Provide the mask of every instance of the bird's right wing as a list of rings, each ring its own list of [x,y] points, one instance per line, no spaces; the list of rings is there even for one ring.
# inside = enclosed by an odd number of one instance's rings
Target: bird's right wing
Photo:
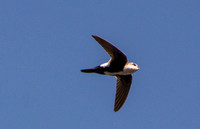
[[[114,60],[121,62],[125,62],[124,65],[127,61],[127,59],[126,55],[113,45],[109,42],[105,40],[98,36],[92,35],[93,38],[102,46],[111,57],[111,62]]]
[[[129,75],[118,75],[116,76],[117,80],[117,86],[115,99],[114,110],[116,112],[122,107],[126,100],[131,86],[132,80],[132,76],[131,74]]]

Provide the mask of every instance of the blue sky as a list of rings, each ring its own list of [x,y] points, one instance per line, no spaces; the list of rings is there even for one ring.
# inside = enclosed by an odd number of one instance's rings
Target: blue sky
[[[200,128],[200,60],[200,0],[166,0],[162,1],[158,0],[129,0],[125,1],[117,0],[54,0],[0,0],[0,128],[5,129],[120,129],[178,129],[196,129]],[[129,60],[139,64],[140,70],[133,75],[133,82],[126,102],[119,112],[113,112],[114,105],[116,82],[115,77],[81,73],[79,69],[94,67],[109,60],[109,57],[104,50],[90,35],[97,35],[111,42],[126,54]]]

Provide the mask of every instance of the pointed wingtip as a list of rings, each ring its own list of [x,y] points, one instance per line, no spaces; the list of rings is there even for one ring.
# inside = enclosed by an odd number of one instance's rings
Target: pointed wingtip
[[[93,38],[99,37],[96,35],[92,35]]]
[[[118,112],[120,110],[114,109],[114,112]]]
[[[114,112],[118,112],[121,108],[123,106],[119,107],[114,107]]]

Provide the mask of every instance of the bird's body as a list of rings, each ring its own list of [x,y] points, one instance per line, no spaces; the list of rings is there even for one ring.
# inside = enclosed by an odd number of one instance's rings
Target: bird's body
[[[81,70],[82,72],[89,73],[96,73],[100,74],[107,75],[115,76],[117,79],[117,89],[116,93],[114,110],[115,112],[119,110],[123,105],[128,95],[129,90],[132,82],[132,75],[130,75],[140,69],[139,68],[137,64],[130,62],[127,61],[127,58],[125,54],[123,53],[113,45],[107,41],[97,36],[92,36],[106,51],[111,57],[111,58],[109,61],[98,66],[90,69],[85,69]]]
[[[117,70],[113,67],[109,65],[111,64],[108,62],[105,63],[100,65],[96,67],[89,69],[80,70],[83,72],[90,73],[97,73],[101,74],[114,76],[119,75],[128,75],[133,73],[137,71],[137,67],[135,70],[135,68],[132,64],[132,62],[127,62],[121,70]]]

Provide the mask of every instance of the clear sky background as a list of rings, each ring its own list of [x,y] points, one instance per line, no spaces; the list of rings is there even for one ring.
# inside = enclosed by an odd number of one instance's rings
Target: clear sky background
[[[0,0],[0,128],[4,129],[200,129],[200,0],[124,0],[24,0]],[[140,68],[133,76],[133,82],[126,102],[119,112],[113,112],[116,86],[116,79],[111,76],[106,76],[95,74],[89,74],[81,73],[80,69],[93,67],[108,61],[109,57],[104,50],[90,35],[97,35],[111,42],[126,54],[129,60],[138,64]]]

